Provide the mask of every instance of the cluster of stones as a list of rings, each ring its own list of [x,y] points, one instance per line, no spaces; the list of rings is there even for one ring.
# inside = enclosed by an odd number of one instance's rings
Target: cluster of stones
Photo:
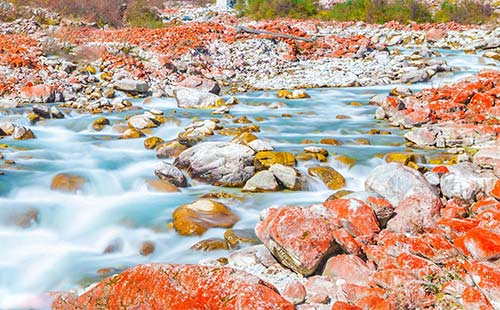
[[[486,71],[458,82],[435,89],[427,89],[415,94],[408,88],[396,88],[387,96],[377,96],[371,99],[371,103],[376,104],[380,106],[376,113],[376,119],[388,119],[391,125],[414,129],[404,135],[406,139],[419,147],[427,147],[434,146],[442,148],[447,147],[468,147],[489,141],[496,138],[500,130],[499,119],[500,114],[497,105],[500,101],[500,71]]]

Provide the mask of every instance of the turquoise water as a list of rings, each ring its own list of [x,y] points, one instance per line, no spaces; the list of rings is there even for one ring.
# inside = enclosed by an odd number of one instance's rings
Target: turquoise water
[[[108,117],[112,123],[123,122],[125,116],[139,113],[135,112],[98,115],[82,115],[75,112],[66,113],[66,119],[42,121],[31,127],[38,139],[23,141],[14,141],[8,137],[0,141],[10,147],[0,150],[6,159],[14,160],[16,165],[0,167],[6,174],[0,177],[0,248],[3,254],[0,263],[0,309],[11,308],[41,307],[37,296],[43,292],[55,290],[78,290],[98,277],[96,271],[102,268],[123,269],[137,264],[151,262],[194,263],[203,258],[225,256],[227,252],[196,252],[189,249],[197,241],[212,237],[223,237],[224,229],[211,229],[203,237],[179,237],[174,231],[167,228],[173,210],[182,204],[190,202],[209,192],[224,190],[244,197],[243,201],[226,202],[241,218],[234,228],[253,228],[258,219],[260,211],[274,204],[307,204],[321,202],[333,192],[317,181],[310,179],[310,191],[249,194],[242,194],[236,189],[224,189],[198,183],[177,193],[159,193],[148,189],[145,179],[156,179],[153,168],[160,163],[153,151],[143,149],[143,139],[129,140],[117,140],[119,135],[108,126],[99,134],[90,129],[91,123],[100,116]],[[346,177],[346,189],[362,191],[364,180],[371,169],[384,162],[376,154],[405,150],[403,132],[373,118],[376,107],[367,105],[369,98],[376,94],[385,94],[395,85],[375,87],[307,90],[312,99],[300,100],[282,100],[275,97],[273,92],[256,92],[237,96],[242,102],[230,111],[235,117],[246,116],[261,128],[258,137],[270,141],[277,150],[298,153],[307,145],[323,146],[331,153],[347,155],[358,160],[352,169],[330,157],[328,163]],[[200,119],[219,118],[225,127],[241,126],[224,117],[211,115],[209,111],[182,110],[177,108],[173,99],[154,99],[145,105],[142,100],[135,100],[134,104],[146,110],[153,108],[162,110],[165,115],[177,118],[181,124],[167,123],[153,130],[152,134],[167,140],[175,138],[195,117]],[[491,66],[492,61],[458,52],[440,51],[449,65],[459,67],[459,72],[443,74],[424,84],[412,85],[413,90],[440,85],[445,81],[451,81]],[[50,191],[51,178],[58,173],[70,173],[85,176],[89,181],[82,191],[76,195]],[[0,111],[0,120],[9,120],[28,125],[23,115],[32,108],[28,107]],[[31,210],[38,212],[35,223],[26,229],[12,224],[14,218]],[[157,249],[147,258],[138,253],[143,241],[153,241]],[[306,139],[318,142],[321,138],[334,138],[344,143],[340,146],[300,143]],[[102,254],[107,245],[121,243],[121,250],[111,254]],[[370,129],[390,130],[391,135],[367,135]],[[305,174],[313,162],[299,162],[298,168]],[[286,106],[271,110],[264,103],[283,102]],[[215,135],[206,140],[230,141],[232,137]],[[370,139],[371,145],[357,145],[356,139]],[[337,119],[336,115],[347,115],[351,119]],[[350,105],[352,101],[360,102],[361,106]],[[255,117],[263,117],[264,121],[256,122]],[[291,118],[281,116],[290,113]]]

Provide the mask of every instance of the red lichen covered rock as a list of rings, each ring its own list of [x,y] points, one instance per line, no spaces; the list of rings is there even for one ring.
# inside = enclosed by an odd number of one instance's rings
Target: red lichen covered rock
[[[141,265],[127,270],[118,275],[106,279],[80,296],[72,298],[58,298],[53,305],[53,310],[73,310],[138,309],[256,309],[294,309],[293,305],[281,297],[274,289],[257,278],[246,273],[229,268],[220,268],[192,265],[149,264],[151,265]]]
[[[467,262],[464,266],[468,274],[472,276],[473,281],[487,298],[491,305],[497,310],[500,306],[500,272],[497,266],[492,264],[480,262]]]
[[[500,234],[498,234],[489,230],[477,227],[470,230],[465,234],[464,243],[465,247],[468,251],[473,257],[478,259],[485,260],[495,259],[500,257]]]
[[[349,283],[360,285],[367,285],[371,281],[371,277],[374,271],[370,269],[362,259],[356,256],[352,255],[337,255],[328,260],[323,271],[323,275],[327,276],[333,279],[342,279]]]
[[[368,235],[380,232],[378,221],[372,208],[360,200],[352,198],[350,199],[341,199],[331,200],[324,202],[324,205],[336,220],[341,222],[344,229],[349,232],[352,236],[356,237],[357,236]]]

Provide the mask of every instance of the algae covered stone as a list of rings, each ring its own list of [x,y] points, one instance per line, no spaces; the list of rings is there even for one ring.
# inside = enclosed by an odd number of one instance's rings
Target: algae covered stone
[[[329,189],[336,190],[341,188],[345,186],[345,180],[343,176],[337,171],[334,168],[326,166],[319,166],[313,167],[308,169],[309,175],[319,178]]]

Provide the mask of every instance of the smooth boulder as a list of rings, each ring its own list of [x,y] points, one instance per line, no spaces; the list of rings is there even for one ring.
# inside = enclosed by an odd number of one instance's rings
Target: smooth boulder
[[[192,178],[204,182],[219,186],[240,187],[244,185],[254,174],[254,168],[253,164],[254,152],[250,147],[239,144],[228,143],[222,142],[204,142],[196,145],[182,152],[173,163],[181,169],[185,169]]]
[[[201,109],[205,109],[216,108],[221,106],[225,103],[223,99],[219,96],[207,91],[203,91],[191,88],[178,88],[173,91],[177,104],[178,108],[184,108],[191,109],[189,108]]]

